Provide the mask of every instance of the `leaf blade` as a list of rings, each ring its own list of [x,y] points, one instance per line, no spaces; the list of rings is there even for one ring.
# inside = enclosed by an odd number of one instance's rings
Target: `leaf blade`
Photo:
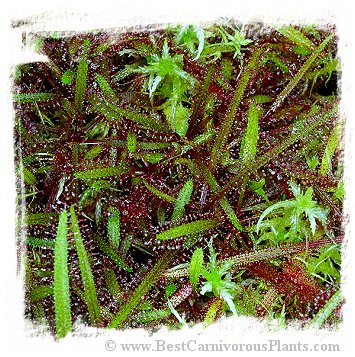
[[[255,158],[257,150],[257,146],[259,135],[259,130],[258,123],[262,113],[255,102],[251,102],[248,112],[248,121],[244,136],[243,137],[239,157],[243,164],[245,164],[251,161]]]
[[[72,223],[72,227],[76,249],[78,256],[82,282],[84,287],[84,294],[89,314],[90,321],[92,325],[96,326],[100,324],[102,320],[101,318],[100,309],[97,298],[97,294],[93,276],[87,252],[84,245],[79,225],[75,211],[74,206],[70,206],[70,211]]]
[[[178,197],[176,200],[173,213],[172,216],[172,221],[175,221],[181,219],[184,213],[184,209],[187,204],[189,203],[193,189],[193,180],[188,180],[183,186],[179,193]]]
[[[162,273],[168,266],[171,260],[176,253],[175,251],[168,251],[161,257],[155,265],[148,273],[136,290],[132,294],[127,301],[119,310],[113,320],[108,324],[108,328],[115,328],[121,325],[131,313],[134,308],[138,305],[142,298],[149,290],[152,286],[160,277]]]
[[[119,247],[120,242],[121,238],[120,231],[120,213],[118,209],[110,206],[109,211],[110,215],[108,218],[107,228],[108,232],[108,237],[111,244],[114,249],[118,249]]]
[[[244,94],[248,83],[251,78],[255,72],[259,67],[260,59],[262,55],[262,50],[258,49],[252,56],[247,65],[246,69],[243,73],[238,84],[237,88],[231,101],[228,108],[227,114],[225,118],[222,123],[212,150],[211,159],[211,164],[214,168],[219,162],[221,157],[224,150],[224,147],[231,130],[235,116],[237,112],[239,105]]]
[[[205,232],[205,231],[209,230],[218,226],[219,222],[218,220],[198,220],[175,227],[169,229],[156,235],[156,238],[159,239],[164,240],[176,238],[188,235]]]
[[[197,248],[194,252],[191,259],[189,267],[189,276],[192,288],[196,293],[197,287],[203,264],[203,249],[201,248]]]
[[[60,213],[55,242],[54,253],[54,280],[53,287],[54,299],[55,319],[57,338],[63,338],[72,330],[69,282],[68,261],[68,246],[67,237],[68,229],[67,224],[68,216],[65,210]]]
[[[76,77],[75,94],[74,100],[75,106],[77,113],[81,113],[83,109],[83,102],[85,97],[87,84],[88,74],[88,65],[87,60],[84,59],[80,60],[78,64]]]
[[[323,324],[342,301],[343,299],[342,291],[338,290],[328,301],[323,308],[319,310],[312,320],[309,325],[310,328],[320,328]]]
[[[19,93],[13,95],[13,100],[14,102],[27,103],[33,103],[49,101],[54,98],[54,94],[52,93]]]

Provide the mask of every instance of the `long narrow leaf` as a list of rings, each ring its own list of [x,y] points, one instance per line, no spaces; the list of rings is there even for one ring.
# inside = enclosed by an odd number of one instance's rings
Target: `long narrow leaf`
[[[85,299],[88,309],[90,322],[93,326],[97,326],[101,322],[100,307],[98,303],[96,289],[89,260],[88,254],[85,248],[76,214],[73,206],[71,206],[70,211],[72,223],[72,227],[76,249],[78,255],[80,271],[81,271],[81,279],[83,284],[84,290]]]
[[[315,46],[312,41],[311,41],[301,32],[292,26],[286,26],[288,25],[284,26],[280,27],[282,28],[277,28],[277,31],[298,45],[304,47],[312,52],[315,48]]]
[[[193,182],[192,180],[188,180],[184,185],[180,191],[174,207],[174,209],[172,217],[172,221],[175,221],[181,219],[184,213],[184,207],[189,203],[193,189]]]
[[[335,293],[325,305],[322,309],[319,310],[310,323],[309,327],[313,328],[320,328],[323,324],[328,318],[331,314],[339,305],[343,300],[343,296],[341,290],[340,290]]]
[[[194,251],[194,252],[191,259],[189,267],[189,274],[191,285],[194,291],[196,291],[199,278],[202,269],[203,263],[203,248],[199,248]]]
[[[170,309],[152,309],[154,310],[149,310],[141,312],[137,315],[137,317],[140,323],[146,324],[151,322],[154,321],[168,317],[171,313]]]
[[[120,287],[117,280],[114,270],[111,268],[107,268],[104,272],[104,273],[106,284],[111,294],[114,298],[116,298],[120,295],[121,291]]]
[[[127,110],[119,107],[117,101],[112,102],[112,98],[107,97],[103,99],[97,96],[91,96],[89,100],[95,111],[97,111],[101,113],[110,119],[115,119],[120,121],[122,117],[123,117],[132,121],[138,125],[144,128],[153,130],[159,132],[166,133],[170,131],[169,126],[165,123],[156,119],[153,117],[148,115],[144,115],[131,109]]]
[[[125,270],[129,272],[133,271],[131,267],[130,268],[126,262],[120,257],[114,249],[99,236],[98,235],[94,235],[94,237],[93,237],[96,242],[98,246],[107,257],[108,257],[120,267]]]
[[[236,228],[241,231],[243,231],[243,227],[233,208],[225,197],[223,197],[220,199],[220,203],[221,207],[227,216],[234,226]]]
[[[76,78],[75,97],[74,99],[75,107],[78,113],[81,113],[83,108],[83,102],[85,97],[86,91],[87,82],[88,74],[88,65],[87,60],[83,59],[81,60],[80,60],[78,65]]]
[[[90,180],[104,178],[114,176],[119,176],[122,174],[127,172],[127,171],[124,167],[118,166],[116,167],[99,168],[95,168],[88,170],[82,171],[74,173],[75,178],[87,180]]]
[[[241,231],[243,230],[243,227],[235,212],[233,208],[228,201],[224,196],[222,196],[219,202],[222,209],[234,226],[236,228]],[[210,187],[212,191],[212,192],[216,193],[220,190],[220,186],[217,181],[209,169],[203,162],[199,162],[198,165]]]
[[[260,61],[262,54],[262,50],[258,49],[252,56],[247,65],[246,69],[242,75],[228,109],[227,114],[223,121],[214,145],[212,150],[211,159],[211,163],[214,168],[219,162],[222,155],[224,151],[224,147],[230,133],[238,108],[243,96],[249,81],[255,73],[255,72],[259,67]]]
[[[42,286],[38,286],[33,288],[29,293],[29,298],[32,303],[42,300],[49,296],[53,295],[54,292],[53,285],[44,285]]]
[[[226,259],[218,260],[217,264],[221,265],[230,260],[233,260],[233,269],[239,268],[251,263],[261,261],[274,259],[279,257],[286,256],[293,254],[297,254],[305,251],[309,249],[318,249],[321,247],[331,244],[337,243],[341,243],[343,237],[338,237],[333,240],[327,239],[322,239],[309,242],[305,242],[296,244],[285,244],[278,246],[268,248],[256,249],[249,252],[237,255]],[[165,278],[180,279],[181,277],[185,277],[189,275],[189,267],[184,265],[180,268],[176,269],[173,268],[164,273]]]
[[[50,101],[54,97],[53,93],[21,93],[17,94],[14,94],[13,97],[14,102],[29,103],[34,103],[46,101]]]
[[[142,282],[138,287],[132,294],[127,301],[119,310],[117,314],[113,320],[108,324],[108,328],[115,328],[121,325],[137,306],[141,301],[142,297],[146,294],[153,285],[160,277],[162,273],[168,266],[171,260],[177,252],[172,250],[165,253],[159,260],[156,264],[149,272],[145,277]]]
[[[219,224],[218,220],[200,220],[188,223],[175,227],[169,229],[156,235],[156,239],[166,240],[193,234],[200,233],[204,232],[213,228],[217,227]]]
[[[212,82],[213,76],[213,74],[215,70],[214,66],[210,66],[210,67],[204,81],[201,89],[198,93],[198,95],[195,101],[194,100],[191,116],[191,121],[193,125],[194,123],[194,118],[197,118],[199,114],[201,109],[205,106],[206,101],[209,94],[209,88]]]
[[[322,159],[320,169],[321,174],[324,175],[332,169],[331,163],[332,159],[341,139],[342,129],[340,124],[338,123],[334,128],[331,133],[328,140]]]
[[[48,248],[53,249],[55,245],[55,241],[51,239],[45,239],[34,237],[28,236],[25,241],[24,243],[33,247],[40,248]]]
[[[207,326],[213,323],[214,322],[221,311],[222,306],[224,303],[223,299],[218,298],[217,300],[213,301],[213,302],[209,307],[204,319],[203,324],[204,322],[204,326]]]
[[[143,182],[147,189],[153,193],[153,194],[162,199],[167,201],[168,202],[175,204],[176,203],[176,199],[168,194],[165,193],[150,185],[145,181],[143,181]]]
[[[274,147],[261,156],[257,157],[251,165],[241,167],[239,171],[234,178],[232,178],[217,194],[221,196],[228,192],[239,182],[246,176],[257,170],[257,169],[266,164],[272,159],[282,152],[297,141],[300,140],[308,135],[315,129],[320,125],[333,116],[337,114],[338,106],[334,106],[333,108],[328,111],[324,113],[313,113],[309,115],[310,119],[308,118],[303,121],[303,129],[297,130],[291,134],[279,144]]]
[[[274,112],[291,92],[307,72],[315,60],[317,58],[334,36],[333,34],[325,39],[310,56],[302,66],[296,75],[292,77],[291,81],[288,84],[284,89],[278,96],[268,112]]]
[[[47,212],[49,213],[37,213],[29,214],[26,218],[26,224],[29,225],[45,225],[50,223],[54,223],[57,221],[58,217],[55,213]]]
[[[62,211],[59,217],[59,220],[55,242],[54,255],[54,281],[53,285],[55,318],[57,338],[61,338],[65,337],[67,333],[71,331],[72,327],[69,283],[68,262],[68,248],[67,233],[68,229],[67,224],[68,216],[66,211]]]
[[[257,150],[257,146],[259,134],[259,127],[258,123],[261,116],[261,111],[258,107],[256,103],[252,102],[250,105],[248,112],[248,121],[244,136],[243,137],[239,157],[243,164],[246,164],[254,159],[256,155]]]
[[[109,211],[110,215],[108,218],[107,228],[108,232],[108,237],[111,244],[113,248],[117,250],[119,248],[120,238],[121,240],[120,231],[120,213],[118,209],[110,206]]]
[[[113,99],[111,100],[115,100],[117,99],[116,95],[114,91],[111,87],[108,82],[102,75],[98,74],[96,75],[96,79],[98,83],[100,88],[107,97]]]

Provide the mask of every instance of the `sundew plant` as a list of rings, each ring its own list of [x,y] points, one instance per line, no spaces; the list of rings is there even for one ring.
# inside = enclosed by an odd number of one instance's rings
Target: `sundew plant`
[[[46,326],[57,339],[65,337],[77,323],[104,329],[146,328],[154,330],[165,325],[171,329],[202,322],[206,326],[228,316],[248,316],[283,326],[296,322],[302,327],[335,327],[342,321],[340,283],[344,186],[343,179],[342,145],[343,125],[338,116],[340,64],[337,54],[337,37],[334,27],[300,26],[272,26],[222,21],[212,25],[172,25],[155,30],[108,32],[93,31],[76,34],[54,33],[28,33],[34,49],[48,58],[45,62],[28,63],[16,66],[13,76],[14,127],[18,217],[17,232],[18,249],[24,256],[25,318]]]

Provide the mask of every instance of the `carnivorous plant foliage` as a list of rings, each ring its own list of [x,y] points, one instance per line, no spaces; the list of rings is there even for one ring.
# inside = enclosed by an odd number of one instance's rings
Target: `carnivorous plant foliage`
[[[45,323],[56,338],[63,338],[80,323],[99,328],[122,329],[140,327],[155,329],[162,325],[175,328],[200,322],[207,326],[224,316],[243,315],[257,317],[274,326],[286,326],[292,321],[312,327],[335,326],[341,321],[341,295],[342,204],[344,197],[342,150],[342,121],[338,120],[338,96],[337,81],[342,72],[337,53],[337,36],[333,27],[301,26],[263,26],[222,20],[211,26],[199,24],[172,25],[158,30],[95,32],[73,34],[27,33],[22,38],[33,41],[38,52],[47,56],[49,61],[22,64],[15,69],[13,89],[18,216],[18,247],[25,255],[25,317],[33,321]]]

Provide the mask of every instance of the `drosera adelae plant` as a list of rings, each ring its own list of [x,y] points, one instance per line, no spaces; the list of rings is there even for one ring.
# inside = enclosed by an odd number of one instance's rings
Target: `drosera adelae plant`
[[[39,51],[49,57],[48,62],[24,64],[17,67],[14,83],[16,173],[18,177],[18,204],[26,207],[25,225],[21,220],[17,229],[26,232],[26,239],[17,243],[26,251],[26,317],[34,321],[45,321],[55,336],[60,339],[70,332],[78,321],[93,327],[123,329],[134,327],[157,328],[162,325],[177,328],[199,322],[209,325],[222,316],[245,315],[272,320],[283,326],[296,319],[300,325],[316,327],[340,324],[343,298],[341,294],[342,203],[344,195],[342,152],[342,123],[338,118],[339,97],[335,78],[339,77],[341,69],[337,54],[337,38],[334,28],[286,25],[258,33],[252,24],[242,25],[231,21],[209,26],[197,24],[178,25],[154,31],[115,33],[86,33],[55,37],[42,33],[32,34]]]

